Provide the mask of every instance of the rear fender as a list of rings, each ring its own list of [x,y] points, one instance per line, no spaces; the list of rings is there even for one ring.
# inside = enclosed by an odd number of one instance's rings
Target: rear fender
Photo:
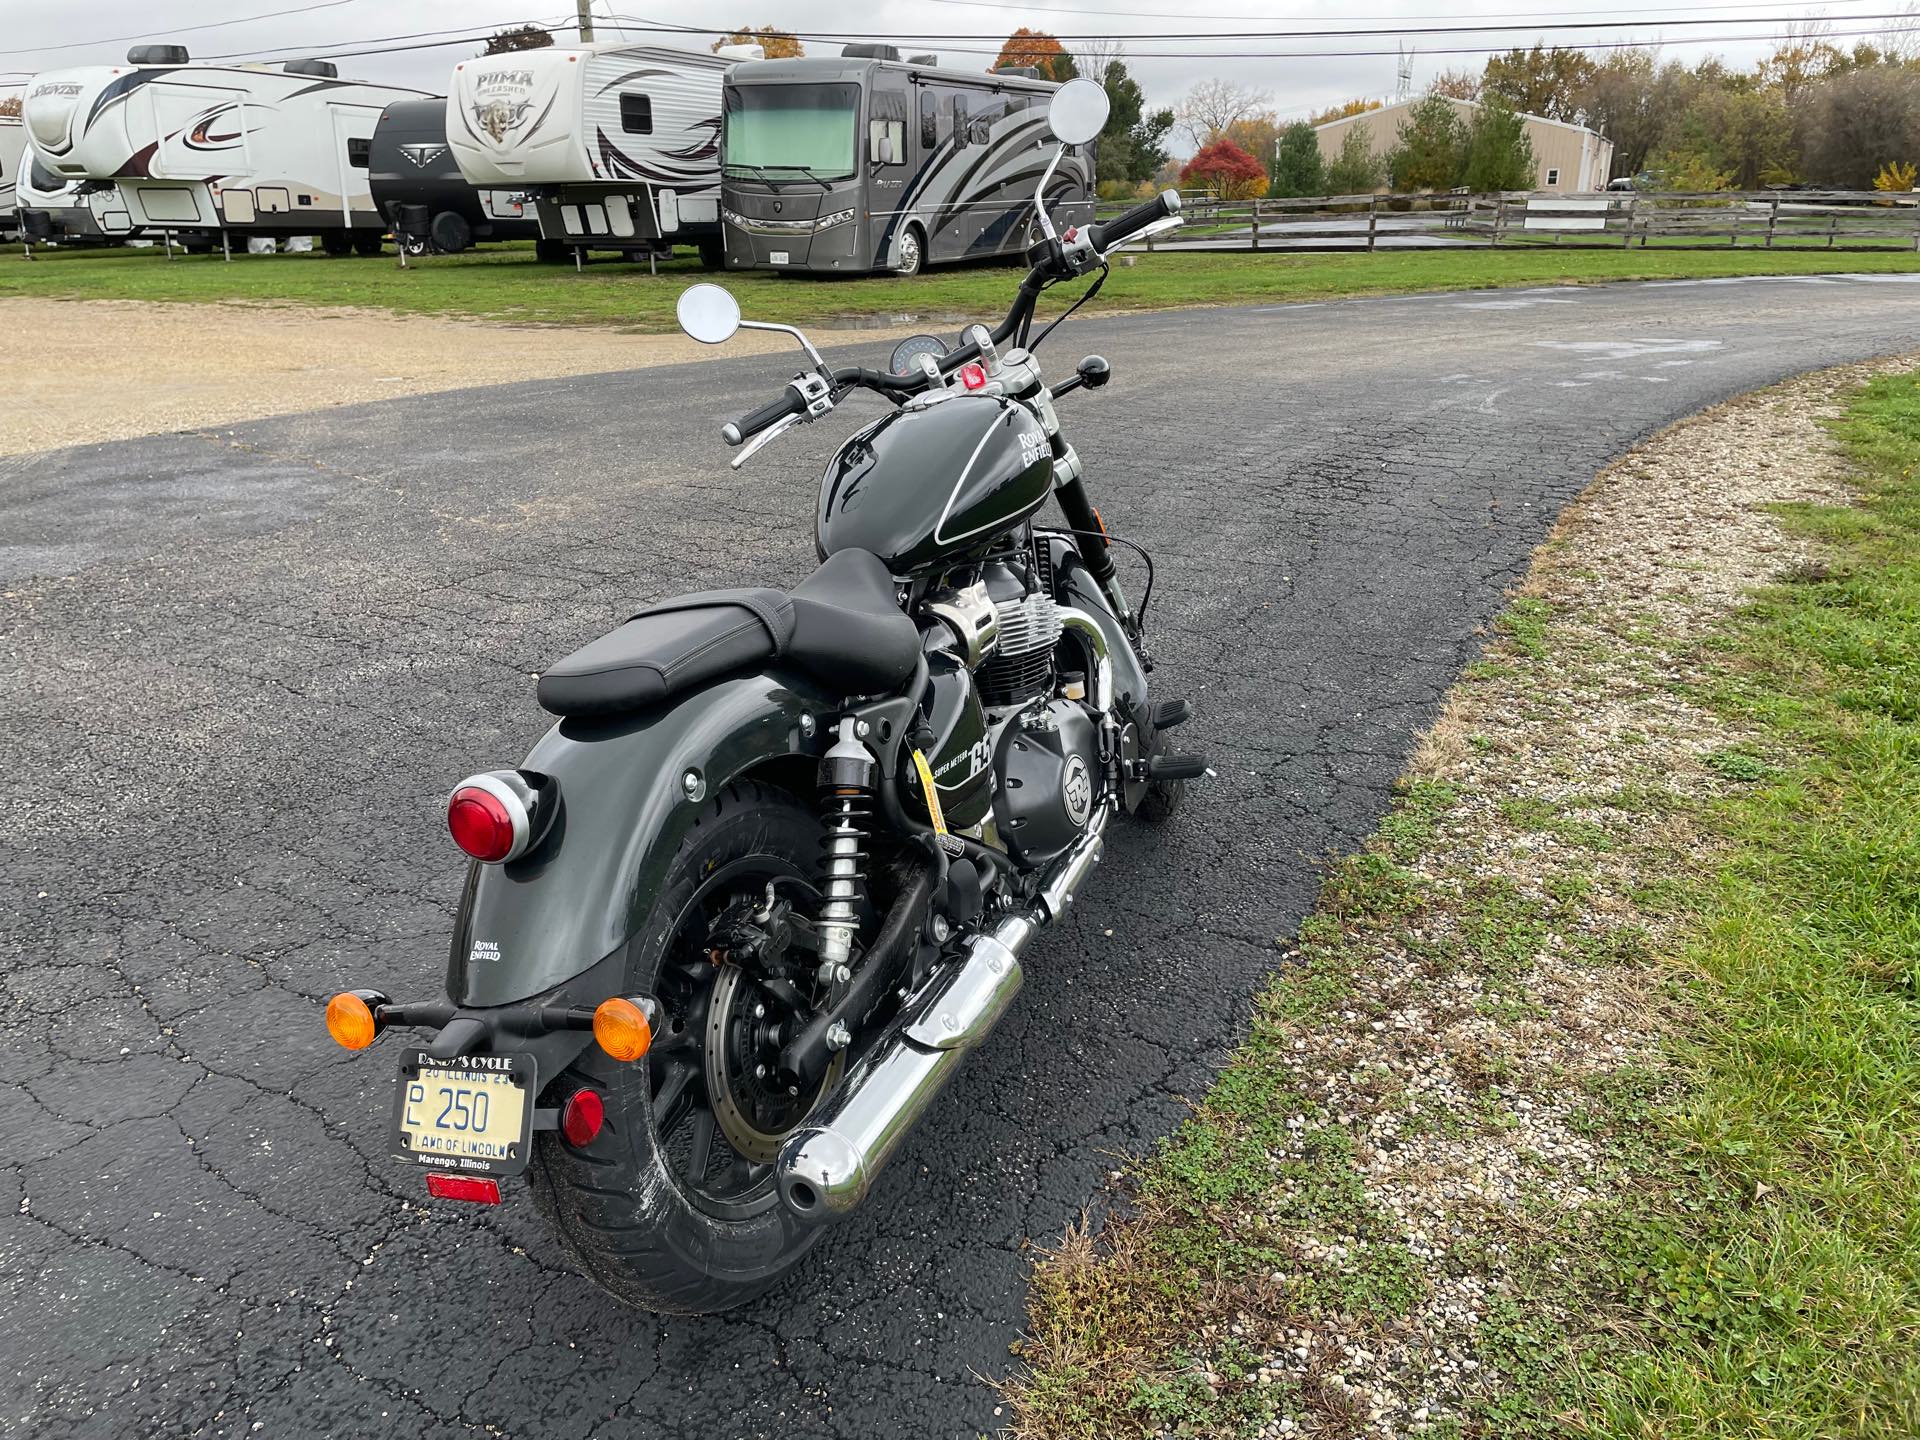
[[[557,780],[560,810],[546,838],[525,856],[505,865],[471,866],[449,955],[447,996],[462,1007],[496,1006],[527,999],[586,973],[626,942],[642,926],[673,856],[696,816],[718,789],[756,769],[810,761],[822,751],[821,723],[836,703],[801,677],[777,673],[729,678],[688,696],[674,707],[625,717],[562,720],[537,744],[522,766]]]

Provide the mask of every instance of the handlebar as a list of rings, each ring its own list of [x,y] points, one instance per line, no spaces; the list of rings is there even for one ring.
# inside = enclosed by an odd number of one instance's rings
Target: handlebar
[[[1069,278],[1090,268],[1082,248],[1078,264],[1058,240],[1046,240],[1028,252],[1033,263],[1003,321],[988,333],[996,347],[1021,334],[1032,315],[1041,291],[1052,282]],[[1095,264],[1107,250],[1158,221],[1180,213],[1178,192],[1168,189],[1103,225],[1090,225],[1083,231]],[[721,433],[727,444],[736,447],[787,418],[807,415],[810,407],[797,382],[790,382],[779,398],[724,426]],[[893,395],[908,396],[920,393],[930,382],[921,374],[903,376],[849,366],[823,375],[835,393],[858,386]],[[946,376],[981,356],[980,346],[969,341],[937,359],[938,370]]]
[[[739,420],[725,425],[722,430],[723,439],[731,446],[737,446],[790,415],[806,414],[807,403],[794,386],[789,384],[778,398],[758,408]]]
[[[1169,189],[1136,206],[1104,225],[1096,224],[1087,227],[1089,240],[1096,251],[1104,252],[1155,222],[1179,214],[1180,200],[1177,191]]]

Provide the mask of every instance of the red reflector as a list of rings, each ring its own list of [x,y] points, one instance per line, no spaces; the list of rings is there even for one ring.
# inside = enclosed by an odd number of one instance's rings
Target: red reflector
[[[506,805],[498,796],[477,787],[468,786],[455,791],[449,800],[448,815],[449,830],[460,849],[477,860],[492,863],[502,860],[511,852],[514,842],[513,818]]]
[[[474,1202],[493,1205],[501,1204],[501,1192],[496,1179],[429,1172],[426,1177],[428,1193],[434,1198]]]
[[[577,1147],[585,1146],[597,1136],[604,1122],[604,1103],[599,1092],[590,1088],[582,1088],[571,1095],[562,1110],[561,1127],[568,1142]]]
[[[964,387],[969,391],[981,389],[987,382],[987,375],[982,366],[977,363],[969,362],[961,367],[959,374]]]

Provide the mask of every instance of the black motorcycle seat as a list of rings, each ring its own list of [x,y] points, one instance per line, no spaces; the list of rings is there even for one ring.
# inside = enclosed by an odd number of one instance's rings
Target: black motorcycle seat
[[[778,660],[803,670],[840,695],[881,693],[900,684],[915,670],[921,652],[917,626],[901,611],[885,564],[868,550],[840,550],[790,593],[758,588],[698,592],[660,602],[550,667],[537,682],[539,703],[559,716],[602,716],[637,711],[737,672]]]

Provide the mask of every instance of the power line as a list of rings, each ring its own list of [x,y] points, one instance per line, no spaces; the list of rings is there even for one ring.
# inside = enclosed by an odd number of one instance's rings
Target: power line
[[[1522,24],[1437,23],[1360,28],[1289,30],[1131,32],[1091,32],[1054,35],[1060,42],[1138,39],[1166,43],[1198,43],[1212,41],[1382,38],[1576,30],[1670,29],[1743,24],[1739,17],[1701,19],[1609,21],[1542,25]],[[904,43],[995,42],[999,37],[972,32],[920,33],[895,37]],[[863,41],[872,38],[870,32],[830,31],[790,31],[796,39],[827,43]],[[705,36],[716,32],[695,27],[646,20],[631,27],[661,33]],[[1846,17],[1849,22],[1913,20],[1913,13],[1904,10]],[[1777,24],[1814,23],[1823,17],[1803,15],[1748,18],[1756,23]],[[622,20],[642,21],[643,17],[620,16]]]
[[[76,49],[141,40],[147,40],[193,31],[216,29],[336,8],[355,3],[360,0],[319,0],[319,2],[289,9],[191,25],[171,25],[154,30],[119,36],[35,46],[11,47],[8,54],[39,53]]]
[[[1193,13],[1188,11],[1152,11],[1108,8],[1104,6],[1072,7],[1021,3],[1017,0],[926,0],[930,3],[1024,14],[1034,12],[1084,16],[1092,18],[1133,18],[1222,21],[1268,20],[1276,22],[1313,19],[1309,16]],[[1624,9],[1487,12],[1480,19],[1568,19],[1571,25],[1573,17],[1640,15],[1661,9],[1654,4]],[[1709,11],[1776,9],[1793,0],[1750,0],[1746,3],[1718,4],[1677,7],[1664,13],[1690,14]],[[1367,16],[1349,15],[1341,18],[1358,21],[1395,21],[1407,18],[1401,15]],[[1759,15],[1743,15],[1732,19],[1770,21],[1775,17]],[[1874,3],[1874,0],[1835,0],[1840,4]],[[1659,23],[1657,13],[1645,23]]]
[[[325,44],[305,43],[280,47],[264,47],[203,57],[210,60],[259,58],[276,59],[297,53],[308,58],[396,52],[412,48],[435,48],[446,45],[486,41],[502,31],[531,26],[553,32],[571,31],[578,28],[569,16],[549,21],[542,19],[507,20],[492,22],[483,30],[476,31],[468,27],[456,27],[380,37],[364,37]],[[420,45],[395,44],[386,50],[350,49],[361,46],[388,46],[391,42],[426,41]]]

